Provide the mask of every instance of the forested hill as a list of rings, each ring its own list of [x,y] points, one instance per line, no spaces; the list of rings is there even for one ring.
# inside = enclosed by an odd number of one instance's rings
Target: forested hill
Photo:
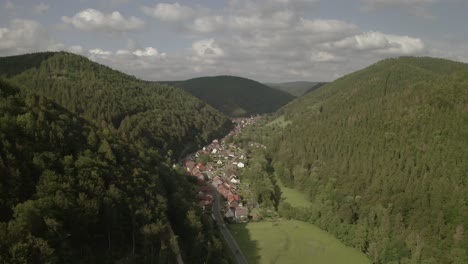
[[[192,186],[171,168],[172,163],[168,163],[153,151],[143,149],[127,143],[112,135],[107,135],[94,125],[41,96],[20,94],[18,89],[0,78],[0,263],[176,263],[176,254],[171,246],[175,242],[169,231],[171,224],[178,235],[183,256],[195,263],[216,263],[223,260],[222,244],[204,215],[192,204]]]
[[[218,137],[225,134],[231,126],[230,120],[210,106],[180,89],[159,84],[140,80],[91,61],[84,57],[69,53],[61,52],[55,53],[47,52],[0,58],[0,75],[8,78],[19,85],[25,91],[46,96],[69,110],[97,124],[101,128],[111,133],[116,132],[126,141],[135,143],[140,146],[151,147],[160,151],[164,155],[170,150],[178,156],[185,150],[196,147],[206,142],[211,138]]]
[[[368,253],[373,263],[468,263],[468,120],[468,65],[443,59],[403,57],[395,59],[387,59],[360,71],[348,75],[297,100],[283,108],[276,116],[277,120],[266,126],[261,136],[268,146],[275,172],[284,184],[299,189],[314,205],[308,209],[296,210],[283,203],[279,209],[283,216],[314,222],[334,234],[344,242]]]
[[[296,97],[299,97],[311,92],[321,87],[326,84],[328,83],[324,82],[314,82],[300,81],[295,81],[297,82],[274,83],[268,83],[264,84],[272,88],[286,92]]]
[[[279,91],[252,80],[244,78],[232,76],[217,76],[215,77],[201,77],[178,82],[166,82],[172,85],[180,87],[224,113],[232,117],[247,116],[258,114],[270,113],[275,111],[295,98],[286,92]]]

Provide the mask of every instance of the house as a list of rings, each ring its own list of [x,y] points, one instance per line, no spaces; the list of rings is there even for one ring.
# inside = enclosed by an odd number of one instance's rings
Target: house
[[[236,222],[247,222],[248,220],[248,215],[249,211],[248,208],[238,206],[235,210],[235,218]]]
[[[231,186],[231,190],[233,191],[237,191],[237,185],[233,183],[231,183],[230,186]]]
[[[198,188],[198,192],[206,192],[211,193],[212,191],[211,187],[207,186],[199,186]]]
[[[231,178],[230,182],[233,183],[238,183],[239,181],[237,179],[233,178]]]
[[[239,197],[240,199],[239,195],[230,195],[227,197],[228,203],[230,203],[234,201],[239,201]]]
[[[212,186],[216,188],[223,183],[220,177],[218,176],[217,176],[213,179],[212,184]]]
[[[198,178],[202,177],[202,175],[199,169],[195,167],[192,171],[192,175],[198,177]]]
[[[223,197],[227,199],[228,196],[234,194],[231,191],[222,185],[219,185],[218,187],[218,191]]]
[[[225,212],[224,217],[229,218],[233,218],[235,215],[234,210],[231,208],[227,208],[227,210]]]
[[[185,166],[188,173],[192,173],[191,172],[195,166],[195,162],[194,162],[190,160],[189,160],[185,162]]]
[[[198,162],[197,167],[200,171],[205,171],[206,169],[206,167],[201,163],[199,163]]]
[[[245,164],[241,162],[240,161],[237,165],[237,167],[242,168],[246,167],[245,166]]]

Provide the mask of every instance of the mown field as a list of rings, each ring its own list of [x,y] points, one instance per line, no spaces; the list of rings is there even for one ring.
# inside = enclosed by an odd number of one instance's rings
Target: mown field
[[[339,264],[343,263],[352,264],[370,263],[365,255],[352,248],[345,246],[337,239],[314,225],[299,221],[289,220],[275,222],[263,222],[231,225],[230,228],[238,244],[250,263],[279,263],[286,263],[291,264],[296,263]]]

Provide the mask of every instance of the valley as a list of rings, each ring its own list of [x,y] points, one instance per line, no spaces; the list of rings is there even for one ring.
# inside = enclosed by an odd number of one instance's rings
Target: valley
[[[254,203],[249,203],[248,195],[254,191],[249,184],[245,184],[249,179],[244,177],[243,170],[254,164],[251,155],[252,149],[259,149],[267,151],[264,145],[250,141],[233,143],[237,138],[241,138],[243,130],[261,121],[261,116],[233,119],[235,127],[230,133],[220,140],[216,139],[210,144],[190,155],[180,163],[189,176],[197,179],[197,201],[205,213],[213,216],[214,223],[219,229],[230,248],[237,263],[303,263],[305,258],[312,262],[336,264],[343,263],[370,263],[366,256],[356,250],[346,246],[331,235],[312,224],[284,218],[269,208],[262,208],[262,204]],[[275,186],[279,191],[280,200],[298,208],[312,206],[299,191],[286,187],[279,181],[274,181]]]
[[[301,263],[312,261],[320,263],[465,263],[467,259],[467,199],[468,143],[467,130],[468,66],[464,63],[432,58],[404,57],[384,60],[318,88],[295,99],[251,80],[229,76],[187,80],[192,86],[186,90],[157,82],[144,81],[109,68],[78,55],[64,52],[46,52],[0,58],[0,263],[30,263],[38,259],[43,263]],[[207,85],[198,99],[191,94]],[[265,100],[256,108],[255,101],[263,95]]]

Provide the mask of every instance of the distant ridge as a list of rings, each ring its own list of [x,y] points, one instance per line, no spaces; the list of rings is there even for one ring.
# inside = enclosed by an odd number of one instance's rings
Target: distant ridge
[[[275,111],[295,98],[294,96],[282,91],[277,90],[260,83],[256,81],[245,78],[233,76],[216,76],[214,77],[203,77],[191,79],[185,81],[163,82],[163,83],[180,87],[190,93],[231,117],[246,116],[260,114],[270,113]]]
[[[298,97],[302,96],[319,88],[328,83],[326,82],[318,82],[298,81],[294,81],[296,82],[274,83],[266,83],[264,84],[268,86],[275,89],[286,92],[296,97]]]

